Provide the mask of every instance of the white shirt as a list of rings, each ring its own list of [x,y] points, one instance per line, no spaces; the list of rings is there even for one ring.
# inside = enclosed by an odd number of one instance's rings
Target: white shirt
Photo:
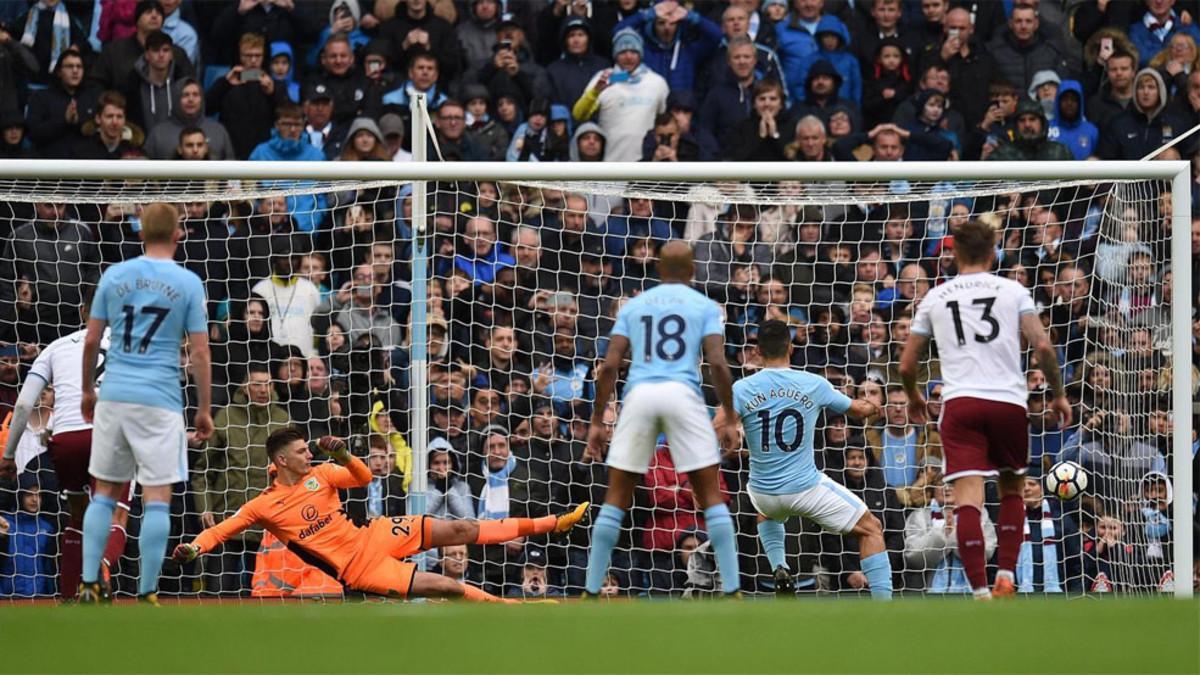
[[[642,161],[642,143],[647,132],[653,129],[655,117],[666,110],[666,102],[670,88],[662,77],[647,67],[639,66],[637,80],[612,84],[599,94],[598,123],[606,136],[604,161]],[[592,89],[602,71],[595,74],[586,89]]]
[[[277,344],[296,346],[308,358],[318,355],[314,344],[314,335],[310,320],[321,300],[320,290],[309,280],[298,276],[291,277],[290,283],[278,280],[273,276],[259,281],[252,289],[252,293],[261,297],[266,301],[270,315],[272,338]]]
[[[55,434],[92,428],[92,424],[85,421],[81,413],[83,347],[86,333],[84,329],[59,338],[43,350],[31,366],[30,374],[38,377],[47,384],[54,387],[55,399],[53,414],[53,425]],[[102,339],[96,372],[98,382],[103,374],[104,357],[109,345],[110,330],[106,329]]]
[[[1028,393],[1021,360],[1020,333],[1020,316],[1037,312],[1030,291],[1017,282],[987,273],[976,273],[959,276],[931,290],[920,303],[912,324],[911,331],[936,340],[944,383],[943,398],[971,397],[1014,404],[1026,409]]]

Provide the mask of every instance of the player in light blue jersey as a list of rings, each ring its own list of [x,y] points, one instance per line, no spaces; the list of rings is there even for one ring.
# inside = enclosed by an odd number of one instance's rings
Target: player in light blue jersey
[[[777,595],[794,596],[796,587],[785,561],[785,520],[793,515],[809,518],[830,531],[856,534],[860,543],[861,565],[873,597],[887,599],[892,595],[892,572],[879,521],[858,497],[817,470],[813,455],[813,439],[819,417],[824,409],[861,418],[875,414],[878,408],[867,400],[851,400],[818,375],[790,369],[792,342],[789,326],[781,321],[768,320],[758,330],[758,347],[765,369],[734,384],[735,411],[740,415],[750,450],[749,495],[759,514],[758,532],[774,571]]]
[[[724,594],[737,594],[740,584],[733,522],[718,485],[721,446],[732,450],[737,444],[737,416],[732,407],[731,375],[725,358],[723,321],[717,303],[689,287],[694,273],[692,248],[682,241],[670,241],[661,248],[659,268],[663,283],[626,303],[619,311],[603,364],[599,369],[587,451],[592,460],[604,458],[605,433],[603,415],[625,357],[631,360],[620,413],[607,456],[609,487],[594,526],[585,583],[587,594],[598,596],[626,512],[632,504],[633,490],[649,467],[659,433],[665,432],[677,471],[688,474],[699,504],[704,510],[705,524],[717,558]],[[727,422],[714,430],[701,392],[699,367],[702,354],[707,361]]]
[[[86,421],[94,424],[89,472],[96,480],[94,495],[84,514],[82,580],[78,597],[80,603],[96,603],[104,595],[98,581],[101,555],[107,543],[109,522],[122,484],[135,478],[142,486],[144,512],[139,539],[140,566],[139,599],[157,605],[157,583],[170,532],[169,509],[173,484],[187,479],[186,438],[179,370],[180,343],[187,340],[199,395],[193,439],[206,440],[211,434],[211,366],[203,286],[201,279],[172,260],[181,233],[175,208],[161,203],[148,205],[141,215],[144,255],[115,265],[104,273],[94,296],[84,344],[81,410]],[[97,399],[95,373],[102,334],[111,325],[111,344],[106,354],[105,378]]]

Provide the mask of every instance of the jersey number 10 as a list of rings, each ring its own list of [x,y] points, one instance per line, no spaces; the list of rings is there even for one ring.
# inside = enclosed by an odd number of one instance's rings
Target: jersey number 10
[[[772,429],[774,432],[774,444],[777,449],[784,453],[796,451],[804,441],[804,422],[802,413],[794,409],[783,409],[772,421],[771,410],[762,410],[757,413],[761,427],[760,436],[760,446],[763,452],[770,452]],[[795,434],[790,441],[785,440],[785,428],[788,420],[795,420]]]

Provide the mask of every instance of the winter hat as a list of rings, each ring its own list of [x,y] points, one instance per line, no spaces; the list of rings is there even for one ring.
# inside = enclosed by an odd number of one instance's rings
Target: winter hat
[[[569,122],[571,118],[571,113],[565,105],[559,104],[553,104],[551,107],[550,117],[551,121],[565,121]]]
[[[359,117],[354,119],[347,133],[346,139],[351,140],[359,131],[366,130],[372,133],[381,145],[384,141],[384,135],[380,129],[379,125],[371,118],[367,117]]]
[[[468,103],[473,100],[480,99],[489,100],[490,96],[488,90],[484,85],[476,83],[473,83],[464,85],[461,92],[461,98],[464,103]]]
[[[335,0],[329,10],[329,23],[332,24],[336,18],[336,12],[339,7],[345,7],[352,17],[356,26],[360,25],[361,17],[361,9],[357,0]]]
[[[379,123],[379,128],[385,138],[392,135],[405,135],[406,130],[406,126],[402,117],[395,113],[387,113],[380,118]]]
[[[1037,100],[1037,89],[1043,85],[1049,83],[1053,83],[1061,87],[1061,78],[1055,71],[1047,69],[1036,72],[1027,91],[1028,94],[1031,99]]]
[[[565,39],[572,30],[579,29],[584,30],[591,39],[592,35],[592,28],[590,23],[585,17],[579,16],[573,16],[563,23],[560,33],[560,41]]]
[[[761,6],[763,10],[773,5],[787,6],[787,0],[764,0]]]
[[[623,29],[616,34],[613,41],[613,45],[612,54],[614,58],[621,53],[625,51],[634,51],[638,53],[639,57],[644,54],[644,41],[640,34],[631,29]]]

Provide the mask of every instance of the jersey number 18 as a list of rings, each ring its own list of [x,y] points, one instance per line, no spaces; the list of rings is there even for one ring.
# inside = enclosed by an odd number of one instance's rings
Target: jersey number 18
[[[641,317],[644,329],[644,359],[649,362],[656,354],[658,358],[667,361],[675,361],[682,357],[685,351],[686,347],[683,337],[687,327],[684,318],[675,314],[670,314],[659,318],[656,331],[654,317],[648,316]],[[657,332],[657,340],[654,338]]]

